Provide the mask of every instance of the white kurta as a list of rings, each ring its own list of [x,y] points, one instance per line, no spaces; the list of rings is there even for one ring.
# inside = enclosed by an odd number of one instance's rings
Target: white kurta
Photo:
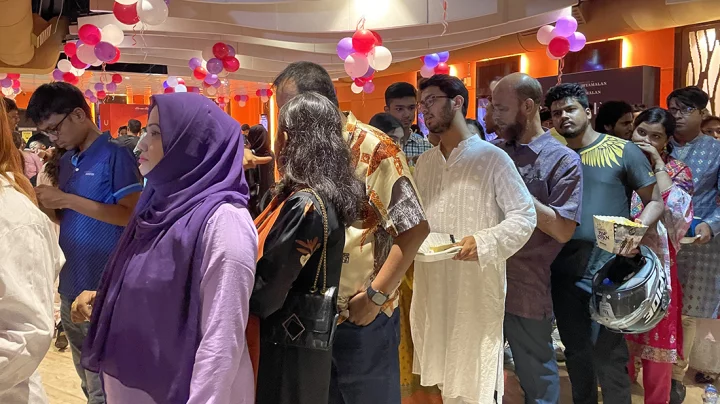
[[[432,232],[450,233],[459,240],[473,234],[477,244],[479,261],[471,262],[449,260],[431,263],[415,262],[414,292],[410,316],[415,355],[413,372],[421,375],[421,384],[425,386],[439,385],[445,398],[459,398],[468,403],[490,404],[497,389],[499,403],[503,393],[503,326],[506,286],[505,261],[528,241],[536,225],[536,214],[532,198],[512,161],[504,151],[474,135],[459,144],[446,161],[438,146],[420,156],[415,171],[415,178]]]

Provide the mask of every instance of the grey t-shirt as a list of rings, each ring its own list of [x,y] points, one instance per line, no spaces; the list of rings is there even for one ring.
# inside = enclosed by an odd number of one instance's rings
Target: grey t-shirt
[[[630,218],[630,207],[632,192],[653,184],[656,180],[650,162],[643,152],[634,143],[605,134],[601,134],[595,142],[584,148],[575,151],[580,155],[583,169],[583,192],[580,224],[576,230],[571,241],[567,243],[553,264],[553,275],[572,276],[579,278],[577,285],[590,293],[592,276],[614,255],[597,247],[593,221],[593,215],[618,216]]]

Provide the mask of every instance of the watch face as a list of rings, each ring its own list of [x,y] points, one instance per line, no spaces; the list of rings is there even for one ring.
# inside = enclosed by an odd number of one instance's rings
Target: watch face
[[[377,293],[373,295],[371,299],[376,305],[380,305],[384,304],[387,300],[387,298],[383,295],[381,293]]]

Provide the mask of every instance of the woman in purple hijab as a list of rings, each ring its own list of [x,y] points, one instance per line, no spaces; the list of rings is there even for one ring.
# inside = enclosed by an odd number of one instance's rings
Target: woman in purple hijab
[[[204,97],[190,92],[153,96],[147,126],[148,134],[140,143],[140,170],[147,179],[147,186],[107,268],[99,292],[84,292],[75,302],[73,314],[82,321],[91,317],[92,325],[83,350],[82,366],[102,374],[108,402],[141,404],[210,403],[254,404],[254,380],[245,337],[250,295],[253,288],[258,236],[247,208],[248,189],[243,172],[244,143],[239,124]]]

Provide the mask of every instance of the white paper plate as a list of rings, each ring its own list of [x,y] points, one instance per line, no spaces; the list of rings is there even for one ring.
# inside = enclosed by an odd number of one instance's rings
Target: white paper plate
[[[693,237],[683,237],[680,241],[681,244],[692,244],[701,236],[697,236]]]
[[[441,252],[436,253],[424,254],[416,254],[415,260],[419,262],[436,262],[450,259],[454,258],[457,254],[462,248],[458,246],[457,247],[453,247]]]

